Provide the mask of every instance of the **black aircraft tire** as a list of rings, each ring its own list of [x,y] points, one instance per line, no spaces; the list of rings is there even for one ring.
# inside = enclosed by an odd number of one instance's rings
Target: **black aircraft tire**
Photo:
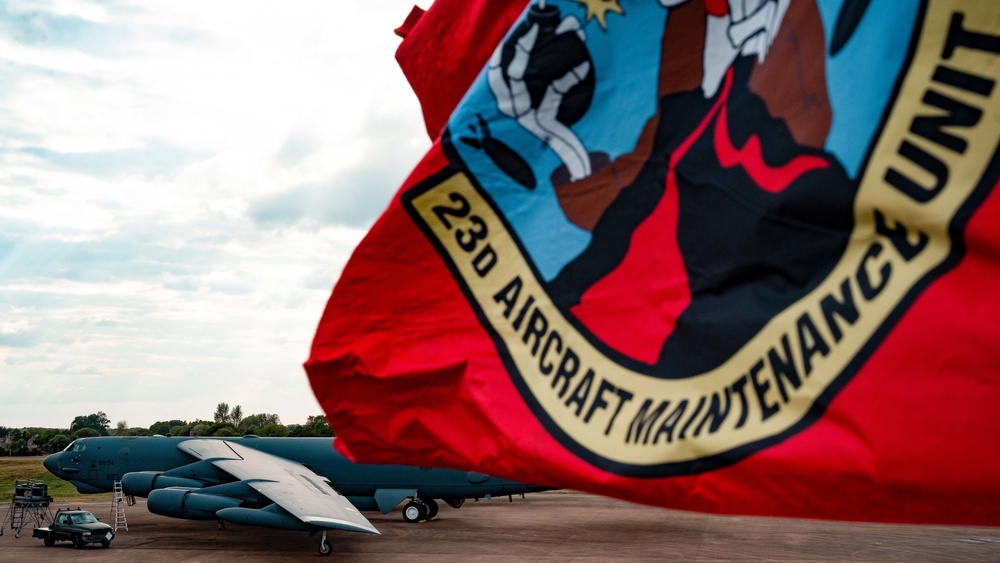
[[[427,519],[432,519],[436,517],[439,511],[439,507],[437,502],[433,499],[427,498],[422,501],[426,504],[428,510]]]
[[[412,523],[418,522],[422,520],[426,520],[428,516],[428,507],[421,502],[411,501],[404,506],[402,514],[405,522]]]
[[[329,556],[332,552],[332,544],[326,540],[322,540],[319,544],[318,551],[321,556]]]

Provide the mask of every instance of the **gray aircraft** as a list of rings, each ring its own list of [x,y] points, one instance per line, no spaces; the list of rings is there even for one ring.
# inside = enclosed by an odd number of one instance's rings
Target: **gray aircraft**
[[[379,534],[377,530],[359,511],[378,510],[385,514],[404,501],[408,501],[401,512],[408,523],[434,518],[439,510],[436,498],[457,509],[469,498],[488,498],[548,490],[544,487],[512,481],[470,471],[396,465],[355,464],[334,450],[330,438],[266,438],[251,436],[236,438],[153,437],[97,437],[76,439],[64,451],[47,456],[42,463],[53,474],[72,483],[82,494],[112,492],[116,481],[121,483],[123,494],[147,498],[147,509],[156,514],[177,518],[209,520],[322,533],[318,551],[325,556],[333,550],[325,535],[329,529]]]

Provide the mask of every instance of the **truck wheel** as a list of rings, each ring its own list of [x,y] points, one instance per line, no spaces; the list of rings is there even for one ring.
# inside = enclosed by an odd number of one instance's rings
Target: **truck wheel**
[[[100,543],[103,548],[107,548],[110,546],[111,542],[110,540],[106,539],[102,539],[100,542]]]
[[[43,540],[45,546],[47,547],[51,547],[55,544],[55,540],[50,536],[46,536]]]
[[[73,547],[77,549],[81,549],[84,545],[81,534],[73,534],[72,539]]]

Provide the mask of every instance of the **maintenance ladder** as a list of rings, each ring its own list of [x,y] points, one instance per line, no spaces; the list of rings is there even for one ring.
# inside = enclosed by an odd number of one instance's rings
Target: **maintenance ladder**
[[[121,527],[128,531],[127,521],[123,501],[124,497],[121,481],[114,481],[111,515],[111,518],[114,522],[113,526],[115,533]],[[131,498],[129,504],[130,505],[134,504]]]
[[[3,523],[0,527],[0,536],[2,536],[5,529],[15,530],[15,538],[19,538],[21,530],[29,523],[33,523],[35,527],[41,526],[44,521],[52,519],[50,504],[53,499],[47,492],[47,486],[43,480],[23,479],[25,480],[15,480],[15,493]]]

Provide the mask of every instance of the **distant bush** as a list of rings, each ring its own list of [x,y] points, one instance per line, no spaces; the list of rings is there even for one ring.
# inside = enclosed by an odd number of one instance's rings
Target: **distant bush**
[[[265,437],[286,437],[290,434],[288,428],[283,425],[271,423],[273,424],[268,424],[261,428],[259,435]]]

